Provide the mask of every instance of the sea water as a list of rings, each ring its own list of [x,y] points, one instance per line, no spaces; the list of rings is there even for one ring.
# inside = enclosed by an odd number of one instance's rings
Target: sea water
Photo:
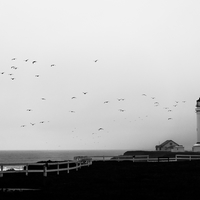
[[[41,161],[47,161],[49,160],[54,161],[58,161],[73,160],[75,156],[115,156],[122,155],[127,151],[125,150],[27,150],[29,151],[24,150],[20,150],[12,151],[14,150],[5,151],[1,150],[3,151],[0,151],[0,164],[14,164],[12,165],[4,166],[3,168],[4,172],[6,170],[12,169],[17,170],[22,170],[24,166],[23,165],[19,166],[15,166],[14,163],[35,163]]]

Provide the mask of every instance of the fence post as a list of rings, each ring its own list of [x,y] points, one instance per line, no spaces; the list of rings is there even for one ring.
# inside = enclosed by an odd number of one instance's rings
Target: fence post
[[[26,176],[28,176],[28,163],[26,166]]]
[[[46,178],[47,174],[47,167],[45,163],[44,168],[43,176],[45,176]]]
[[[69,162],[68,160],[67,166],[68,170],[67,171],[69,174]]]
[[[0,177],[3,177],[3,165],[1,165],[1,170]]]
[[[59,164],[57,164],[57,171],[58,169],[57,174],[58,176],[59,174]]]

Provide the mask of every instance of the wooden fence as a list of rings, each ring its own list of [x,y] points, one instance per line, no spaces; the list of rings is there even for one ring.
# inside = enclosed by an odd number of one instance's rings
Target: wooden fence
[[[57,172],[58,176],[60,171],[66,171],[69,173],[70,170],[74,170],[74,169],[78,170],[80,168],[84,166],[89,166],[92,164],[92,160],[85,161],[79,160],[75,160],[73,161],[60,162],[56,162],[48,163],[50,162],[42,163],[0,163],[0,169],[1,167],[0,173],[0,177],[3,177],[3,174],[8,173],[25,173],[27,176],[29,172],[30,173],[36,173],[40,172],[43,173],[43,176],[47,176],[47,173],[50,172]],[[13,166],[11,167],[18,166],[25,166],[23,167],[24,169],[22,170],[11,170],[3,171],[3,167],[7,166]],[[67,166],[64,166],[65,165]],[[34,168],[36,169],[33,169]]]
[[[168,157],[164,157],[150,158],[149,155],[139,155],[129,156],[123,155],[125,156],[76,156],[73,161],[58,162],[54,162],[50,163],[51,162],[41,163],[0,163],[0,177],[3,177],[3,174],[8,173],[24,173],[27,175],[30,173],[36,173],[40,172],[43,173],[43,176],[47,176],[47,173],[52,172],[57,172],[58,176],[60,171],[67,171],[69,174],[70,170],[72,170],[76,169],[77,170],[82,167],[92,165],[93,160],[94,161],[118,161],[118,162],[122,161],[143,162],[168,162],[185,161],[200,160],[200,155],[177,155],[173,158]],[[11,170],[3,171],[3,167],[5,167],[6,166],[24,166],[24,170]],[[35,168],[34,170],[33,166],[37,166]]]

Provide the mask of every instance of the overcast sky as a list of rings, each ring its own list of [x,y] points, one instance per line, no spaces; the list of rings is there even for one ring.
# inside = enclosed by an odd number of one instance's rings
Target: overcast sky
[[[185,150],[190,150],[197,139],[196,132],[196,118],[195,109],[196,101],[200,96],[199,82],[200,64],[200,2],[196,0],[99,0],[33,0],[0,0],[0,54],[0,89],[1,93],[0,104],[0,150],[24,149],[103,149],[154,150],[156,145],[170,139],[185,146]]]

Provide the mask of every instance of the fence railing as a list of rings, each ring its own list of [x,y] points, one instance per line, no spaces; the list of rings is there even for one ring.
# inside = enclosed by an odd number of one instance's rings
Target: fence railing
[[[180,160],[185,161],[183,160],[187,161],[186,160],[192,161],[190,160],[200,160],[200,155],[176,155],[176,159],[178,162],[178,160],[182,161]]]
[[[92,160],[83,161],[81,160],[76,160],[72,161],[60,162],[56,162],[48,163],[50,162],[42,163],[0,163],[0,177],[3,177],[3,174],[10,173],[25,173],[27,176],[29,172],[30,173],[36,173],[40,172],[43,173],[43,176],[47,176],[47,173],[50,172],[57,172],[58,176],[60,171],[66,171],[69,173],[70,170],[74,170],[74,169],[78,170],[80,168],[84,166],[89,166],[92,164]],[[13,166],[11,167],[18,166],[24,166],[23,169],[24,170],[12,170],[12,169],[4,171],[3,168],[9,166]],[[31,166],[31,170],[30,168]]]
[[[59,162],[33,163],[0,163],[0,177],[3,177],[3,174],[8,173],[24,173],[27,175],[30,173],[36,173],[40,172],[43,173],[43,176],[47,176],[47,173],[52,172],[57,172],[58,176],[60,171],[67,171],[68,174],[70,170],[77,170],[82,167],[85,166],[91,166],[93,161],[118,161],[118,162],[122,161],[143,162],[166,162],[185,161],[200,160],[200,155],[186,155],[180,154],[182,155],[177,155],[173,158],[167,157],[162,157],[150,158],[149,155],[138,155],[130,156],[126,155],[120,156],[78,156],[74,157],[74,160],[70,161]],[[10,170],[4,171],[3,168],[7,166],[24,166],[22,170]],[[32,167],[35,166],[37,167]]]

